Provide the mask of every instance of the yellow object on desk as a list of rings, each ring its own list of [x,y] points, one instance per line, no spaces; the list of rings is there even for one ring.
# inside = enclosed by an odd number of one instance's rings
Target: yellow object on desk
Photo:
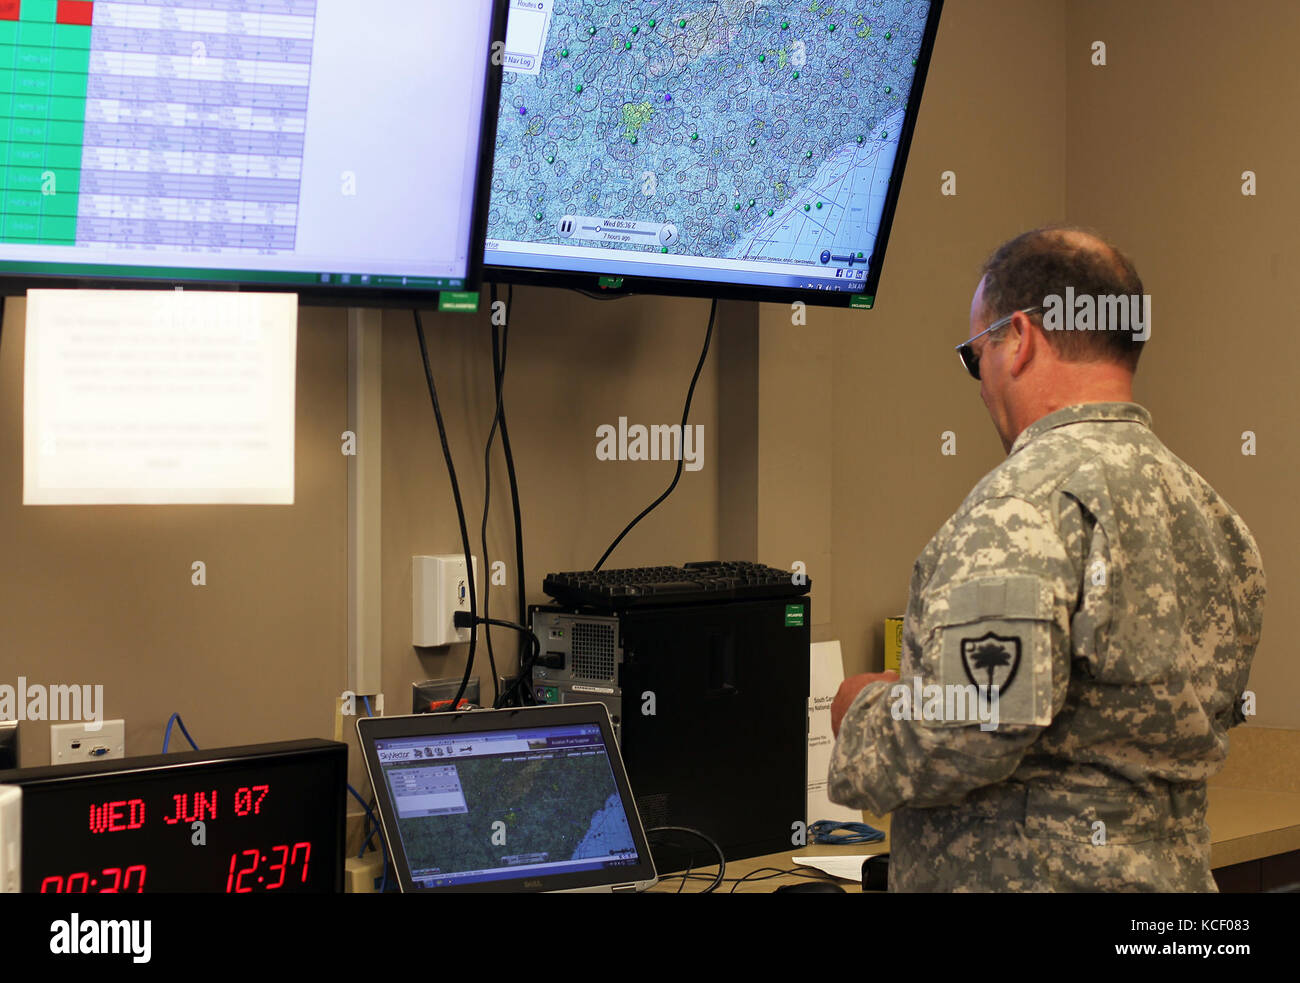
[[[903,625],[904,620],[903,616],[885,618],[884,630],[884,671],[900,672]]]

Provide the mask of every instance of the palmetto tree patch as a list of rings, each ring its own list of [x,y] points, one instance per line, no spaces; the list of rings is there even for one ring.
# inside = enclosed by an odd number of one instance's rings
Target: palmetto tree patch
[[[1014,636],[1000,636],[990,631],[976,638],[961,638],[961,656],[966,675],[975,686],[997,686],[999,695],[1004,695],[1014,679],[1021,661],[1021,643],[1019,638]]]

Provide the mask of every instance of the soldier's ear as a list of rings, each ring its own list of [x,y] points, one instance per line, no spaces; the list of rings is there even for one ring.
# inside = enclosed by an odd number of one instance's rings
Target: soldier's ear
[[[1041,332],[1025,314],[1017,313],[1010,326],[1006,339],[1013,347],[1008,366],[1008,371],[1013,378],[1020,376],[1034,358],[1041,354],[1043,348],[1047,343]]]

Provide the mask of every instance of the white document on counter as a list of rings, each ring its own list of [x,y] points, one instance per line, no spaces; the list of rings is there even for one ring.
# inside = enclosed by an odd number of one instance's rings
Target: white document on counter
[[[840,641],[811,643],[808,746],[807,821],[809,825],[820,820],[847,821],[862,821],[862,814],[860,810],[832,803],[828,797],[828,770],[834,739],[832,734],[830,707],[844,676]]]
[[[851,855],[812,857],[791,856],[795,864],[814,868],[837,878],[857,882],[862,881],[862,866],[871,854],[855,854]],[[886,852],[882,846],[881,853]]]

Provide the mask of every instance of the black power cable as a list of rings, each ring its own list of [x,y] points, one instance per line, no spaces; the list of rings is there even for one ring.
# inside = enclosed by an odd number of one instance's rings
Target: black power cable
[[[680,826],[661,826],[645,829],[647,838],[658,833],[684,833],[706,842],[716,855],[718,860],[718,870],[712,882],[702,893],[711,893],[722,883],[725,875],[726,863],[725,855],[716,841],[698,829]],[[690,876],[689,870],[685,876]]]
[[[511,446],[504,402],[499,391],[498,396],[499,419],[502,444],[510,487],[515,540],[515,579],[517,595],[517,624],[523,627],[528,624],[525,569],[520,501],[517,475]],[[532,662],[525,667],[524,639],[521,639],[518,655],[521,676],[526,676],[527,685],[521,690],[516,687],[522,699],[520,705],[535,702],[531,677]],[[494,343],[494,370],[500,375],[502,388],[504,383],[506,350],[503,343],[499,353]],[[510,323],[513,304],[513,284],[507,290],[506,311],[506,325]]]
[[[677,485],[683,472],[684,462],[684,443],[694,391],[708,355],[717,312],[717,298],[712,301],[707,331],[702,350],[687,393],[681,424],[681,445],[676,471],[671,483],[665,491],[630,522],[610,545],[593,568],[593,572],[600,570],[610,555],[633,528],[671,494]]]
[[[490,511],[491,487],[491,452],[503,413],[503,388],[505,369],[505,355],[508,348],[509,326],[509,304],[507,304],[505,324],[499,341],[496,325],[494,321],[498,299],[497,284],[492,284],[490,288],[490,307],[489,328],[491,335],[493,354],[493,372],[496,403],[492,424],[484,452],[484,498],[481,527],[481,536],[485,575],[485,588],[482,623],[490,623],[491,569],[488,546],[487,530]],[[500,701],[500,693],[491,628],[486,628],[484,633],[487,645],[489,664],[492,675],[493,699],[494,706]]]
[[[426,340],[419,311],[415,309],[413,313],[428,389],[430,394],[457,512],[466,566],[469,598],[470,634],[469,648],[463,677],[457,694],[447,707],[447,711],[456,711],[464,694],[473,669],[477,640],[477,604],[470,543],[463,503],[449,446],[444,421],[441,413],[435,384],[430,364]]]

